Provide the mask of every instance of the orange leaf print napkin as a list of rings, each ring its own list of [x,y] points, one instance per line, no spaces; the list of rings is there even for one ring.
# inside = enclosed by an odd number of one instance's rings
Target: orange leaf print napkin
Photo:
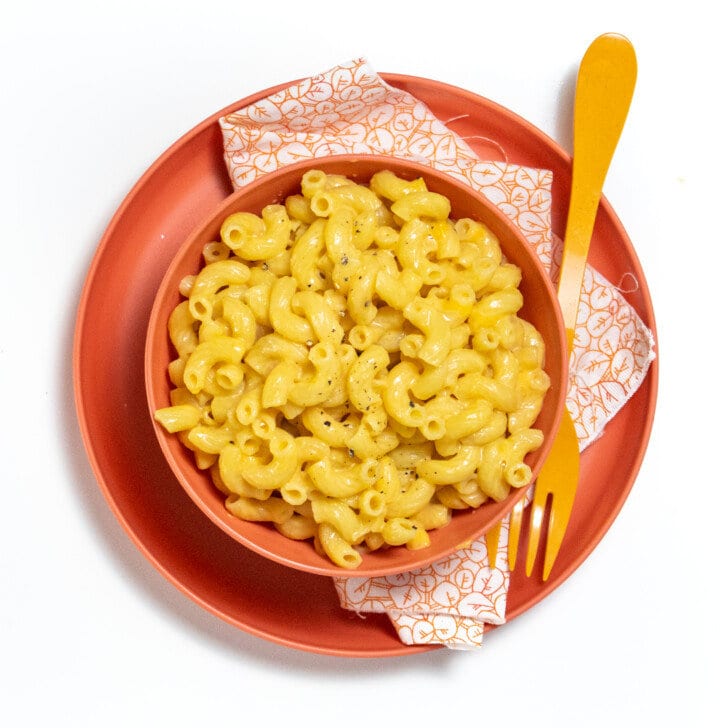
[[[483,161],[417,98],[386,83],[361,57],[306,79],[219,120],[224,146],[224,159],[235,189],[270,171],[298,160],[347,153],[372,153],[415,159],[462,179],[503,210],[521,229],[547,270],[556,271],[561,243],[551,234],[551,172],[501,162]],[[502,526],[495,568],[490,569],[484,537],[432,565],[410,572],[384,577],[338,577],[333,580],[342,607],[359,613],[382,612],[388,615],[401,640],[407,644],[442,644],[454,649],[471,649],[481,646],[486,624],[504,624],[510,575],[507,564],[508,517]],[[575,421],[582,449],[591,443],[642,382],[654,355],[652,334],[625,301],[618,289],[589,267],[585,278],[571,363],[571,383],[566,403]]]

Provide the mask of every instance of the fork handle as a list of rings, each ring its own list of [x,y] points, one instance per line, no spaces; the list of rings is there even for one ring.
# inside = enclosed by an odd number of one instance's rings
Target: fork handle
[[[566,329],[569,352],[572,346],[582,284],[588,252],[604,181],[627,116],[636,83],[637,63],[634,47],[623,35],[608,33],[595,39],[584,54],[577,77],[574,113],[574,148],[571,192],[558,290],[558,297]]]

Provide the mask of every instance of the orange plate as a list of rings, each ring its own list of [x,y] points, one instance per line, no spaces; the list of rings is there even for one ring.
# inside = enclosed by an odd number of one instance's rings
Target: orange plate
[[[149,313],[159,284],[175,252],[194,226],[232,191],[223,160],[217,119],[291,84],[283,84],[238,101],[199,124],[164,153],[135,185],[113,218],[92,261],[79,304],[74,346],[74,381],[79,422],[91,465],[110,507],[137,547],[168,580],[202,607],[240,629],[276,643],[312,652],[353,657],[387,657],[438,649],[403,646],[384,614],[361,619],[340,608],[330,578],[288,568],[251,552],[212,524],[181,488],[159,450],[148,412],[144,386],[144,344]],[[583,456],[581,482],[568,531],[549,581],[526,579],[520,569],[513,575],[508,601],[508,619],[513,619],[549,594],[583,562],[614,521],[636,478],[649,439],[657,392],[657,367],[654,361],[645,382]],[[447,84],[409,76],[383,73],[386,81],[415,95],[462,137],[484,158],[501,160],[500,147],[510,162],[554,170],[553,227],[563,237],[570,182],[570,158],[551,139],[513,113],[481,97]],[[601,202],[589,261],[609,279],[617,282],[627,271],[637,279],[636,291],[625,296],[652,332],[656,327],[648,289],[639,261],[623,228],[607,201]]]

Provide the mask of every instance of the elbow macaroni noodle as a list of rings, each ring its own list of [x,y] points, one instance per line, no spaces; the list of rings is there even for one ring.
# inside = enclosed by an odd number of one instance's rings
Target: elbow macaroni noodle
[[[401,545],[414,549],[429,546],[428,531],[446,526],[453,510],[475,508],[532,481],[525,455],[542,445],[543,433],[533,427],[550,383],[544,368],[544,345],[538,330],[517,315],[522,304],[519,269],[504,259],[497,239],[486,226],[472,219],[451,220],[449,199],[428,189],[422,179],[407,181],[386,170],[376,173],[367,185],[312,169],[301,178],[301,194],[290,195],[283,204],[266,206],[259,216],[245,212],[231,214],[221,226],[220,239],[205,246],[203,270],[179,284],[184,299],[169,316],[168,333],[178,356],[169,366],[171,406],[156,410],[155,419],[194,453],[198,468],[209,470],[230,514],[245,520],[269,522],[287,538],[312,539],[316,549],[341,568],[356,569],[365,550]]]

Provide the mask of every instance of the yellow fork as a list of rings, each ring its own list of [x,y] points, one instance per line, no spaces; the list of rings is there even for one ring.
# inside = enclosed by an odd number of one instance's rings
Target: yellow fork
[[[605,178],[625,122],[636,82],[637,64],[633,46],[625,36],[610,33],[597,37],[588,48],[581,62],[577,78],[574,108],[574,148],[571,192],[558,290],[558,296],[566,329],[568,352],[572,350],[580,295],[589,247]],[[542,579],[547,581],[561,545],[571,514],[579,477],[579,444],[570,413],[565,410],[551,451],[536,481],[531,507],[530,532],[526,561],[526,576],[531,575],[541,537],[547,504],[550,498],[550,507]],[[509,566],[512,571],[516,564],[524,500],[511,513],[508,549]],[[495,555],[491,548],[498,539],[491,532],[489,554]],[[499,533],[499,525],[492,531]]]

